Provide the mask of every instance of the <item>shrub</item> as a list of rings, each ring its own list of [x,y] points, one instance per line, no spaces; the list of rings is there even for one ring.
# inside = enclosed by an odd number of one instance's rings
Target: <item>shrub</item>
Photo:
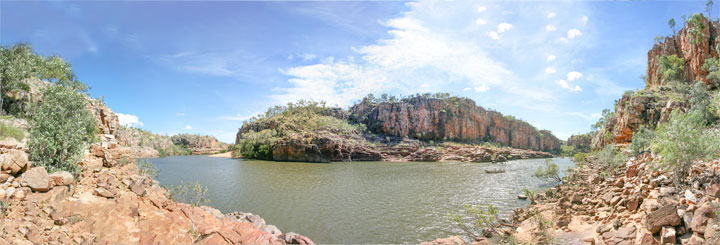
[[[658,126],[656,133],[656,137],[652,145],[652,151],[663,156],[660,166],[674,171],[675,183],[677,186],[681,185],[693,161],[700,159],[707,159],[718,155],[720,148],[720,140],[716,133],[706,130],[706,123],[701,112],[697,111],[691,111],[686,114],[682,114],[679,110],[674,110],[669,121]]]
[[[632,141],[629,146],[630,151],[634,154],[639,154],[649,149],[649,147],[655,137],[655,132],[649,129],[642,125],[632,136]]]
[[[171,196],[174,201],[190,204],[194,206],[199,206],[206,205],[209,201],[206,196],[207,191],[207,187],[202,186],[199,182],[192,182],[188,184],[181,184],[174,187],[171,191]]]
[[[236,146],[236,151],[240,150],[239,151],[243,158],[254,159],[272,160],[272,154],[271,150],[272,146],[278,139],[274,130],[266,129],[259,132],[250,131],[242,134]]]
[[[94,138],[97,130],[95,119],[86,106],[86,101],[85,97],[72,89],[64,86],[49,86],[43,90],[43,103],[37,107],[30,122],[30,133],[29,146],[31,159],[51,172],[59,170],[64,170],[77,175],[80,170],[77,165],[87,144]]]
[[[140,175],[149,176],[147,177],[156,178],[159,176],[159,170],[147,159],[141,159],[136,162],[137,172]]]
[[[564,144],[562,145],[561,146],[561,155],[564,156],[573,156],[577,151],[575,147],[576,146],[572,146]]]
[[[586,162],[586,158],[588,154],[587,153],[579,152],[580,153],[576,153],[573,157],[573,161],[577,164],[575,165],[581,165],[585,163]]]
[[[451,221],[455,223],[459,228],[466,232],[469,237],[479,237],[483,235],[482,232],[483,229],[488,229],[491,231],[496,232],[497,227],[499,226],[498,208],[492,205],[488,205],[486,210],[466,204],[464,207],[463,214],[451,213],[450,216]],[[465,222],[469,218],[471,222]]]
[[[14,138],[18,141],[24,140],[23,139],[25,138],[25,134],[23,130],[18,128],[14,127],[11,125],[4,123],[0,123],[0,139]]]
[[[539,166],[537,170],[533,175],[533,177],[544,179],[549,179],[553,180],[558,181],[558,182],[562,180],[559,175],[559,167],[553,162],[549,159],[546,159],[544,164],[545,168],[542,167],[544,166]]]
[[[609,169],[613,169],[619,165],[622,164],[625,158],[620,152],[616,150],[616,146],[614,144],[610,144],[605,146],[602,150],[594,153],[600,163],[604,165],[604,168]]]
[[[663,81],[674,81],[681,80],[683,75],[684,67],[684,59],[680,58],[676,55],[672,55],[668,56],[664,55],[659,58],[660,69],[659,70],[662,75]]]

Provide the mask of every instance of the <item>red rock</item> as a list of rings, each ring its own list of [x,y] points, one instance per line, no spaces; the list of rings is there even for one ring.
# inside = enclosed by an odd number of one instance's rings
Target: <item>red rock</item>
[[[676,205],[671,204],[660,208],[658,210],[654,211],[647,215],[647,219],[646,224],[647,228],[650,232],[654,234],[660,232],[663,226],[676,226],[680,224],[681,220],[677,213],[677,209]]]
[[[692,220],[692,224],[690,225],[690,229],[697,233],[702,234],[705,232],[707,224],[710,219],[714,219],[716,216],[713,206],[709,204],[706,204],[695,210]]]

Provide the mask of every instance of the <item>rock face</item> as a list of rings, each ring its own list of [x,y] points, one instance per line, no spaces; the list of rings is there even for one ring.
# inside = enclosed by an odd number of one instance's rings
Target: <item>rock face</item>
[[[376,133],[393,136],[414,138],[422,140],[444,140],[469,142],[494,142],[502,145],[520,149],[526,149],[556,152],[560,149],[561,144],[559,140],[548,131],[538,130],[526,122],[507,117],[498,112],[485,110],[469,99],[455,97],[446,99],[439,99],[420,96],[401,100],[397,102],[388,102],[374,103],[366,99],[350,108],[350,119],[367,125],[368,129]]]
[[[575,135],[571,135],[568,139],[566,144],[569,146],[573,146],[577,150],[583,152],[589,152],[591,149],[593,135],[589,133],[585,134]]]
[[[687,81],[702,81],[709,85],[713,85],[707,78],[708,72],[701,68],[707,58],[718,57],[718,53],[714,50],[716,43],[714,37],[718,36],[718,28],[720,27],[717,22],[710,22],[700,14],[703,27],[700,31],[701,35],[694,35],[689,31],[694,28],[699,29],[699,26],[695,26],[690,22],[675,35],[670,37],[666,37],[662,43],[655,44],[652,49],[648,52],[647,79],[646,89],[664,84],[661,78],[659,58],[664,55],[668,56],[675,55],[685,60],[684,68],[684,72]]]
[[[178,135],[173,135],[171,138],[172,143],[175,145],[187,148],[191,150],[195,154],[209,154],[216,153],[222,150],[226,150],[228,147],[227,143],[220,142],[215,138],[211,136],[205,136],[185,134],[180,134]]]
[[[381,160],[381,156],[379,152],[372,148],[366,145],[361,137],[341,136],[327,132],[317,132],[316,134],[299,136],[301,135],[297,135],[279,140],[272,148],[272,160],[279,161],[294,161],[317,162],[346,161],[376,161]]]

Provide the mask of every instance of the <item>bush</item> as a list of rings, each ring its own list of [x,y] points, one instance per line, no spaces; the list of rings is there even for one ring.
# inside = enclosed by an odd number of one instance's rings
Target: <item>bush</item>
[[[544,166],[539,166],[537,170],[533,175],[533,177],[544,179],[549,179],[553,180],[558,181],[558,182],[562,180],[559,175],[559,167],[553,162],[549,159],[546,159],[544,164],[545,168],[542,167]]]
[[[623,163],[625,158],[620,152],[616,150],[616,146],[614,144],[610,144],[605,146],[602,150],[594,153],[599,162],[604,165],[604,168],[609,169],[613,169]]]
[[[86,101],[85,97],[72,89],[64,86],[49,86],[43,90],[43,103],[37,107],[30,122],[30,138],[28,143],[31,159],[51,172],[59,170],[64,170],[77,175],[81,171],[77,165],[87,144],[94,138],[97,130],[95,119],[86,106]]]
[[[668,56],[664,55],[659,58],[660,69],[659,70],[662,75],[662,79],[667,82],[668,81],[674,81],[681,80],[683,75],[684,67],[684,59],[679,57],[676,55],[672,55]]]
[[[642,126],[632,135],[632,141],[629,146],[630,151],[635,155],[639,154],[648,150],[650,145],[655,137],[655,132],[643,126]]]
[[[20,141],[24,139],[25,138],[25,134],[23,130],[4,123],[0,123],[0,139],[14,138],[18,141]]]
[[[272,160],[272,146],[278,139],[274,130],[266,129],[259,132],[255,132],[253,131],[242,134],[235,148],[240,154],[244,158],[253,159]]]
[[[136,162],[137,172],[140,176],[141,175],[147,176],[153,178],[157,178],[159,175],[159,171],[149,160],[145,159],[141,159]]]
[[[577,164],[575,165],[581,165],[585,163],[586,162],[586,158],[588,154],[587,153],[579,152],[580,153],[576,153],[573,157],[573,161]]]
[[[187,184],[181,184],[174,187],[171,191],[171,196],[174,201],[190,204],[194,206],[199,206],[206,205],[209,201],[206,196],[207,191],[207,187],[202,186],[199,182],[194,182]]]
[[[674,110],[669,121],[658,126],[656,133],[656,137],[652,145],[652,151],[663,156],[660,166],[674,171],[675,185],[681,185],[690,167],[695,160],[702,159],[708,159],[717,156],[720,149],[720,137],[716,134],[706,129],[706,122],[701,112],[696,110],[691,111],[686,114],[682,114],[679,110]]]
[[[453,222],[469,236],[474,238],[483,236],[482,231],[484,229],[488,229],[493,232],[497,232],[496,230],[499,226],[498,208],[492,205],[488,205],[486,210],[466,204],[464,208],[464,213],[462,214],[451,213],[450,216],[451,221]],[[471,222],[465,222],[469,218]]]

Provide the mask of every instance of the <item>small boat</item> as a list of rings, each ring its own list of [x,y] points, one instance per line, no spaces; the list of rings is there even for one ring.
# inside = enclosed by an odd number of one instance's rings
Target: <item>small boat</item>
[[[500,173],[504,173],[505,171],[506,170],[498,169],[495,169],[491,170],[485,170],[484,169],[485,173],[491,174]]]

